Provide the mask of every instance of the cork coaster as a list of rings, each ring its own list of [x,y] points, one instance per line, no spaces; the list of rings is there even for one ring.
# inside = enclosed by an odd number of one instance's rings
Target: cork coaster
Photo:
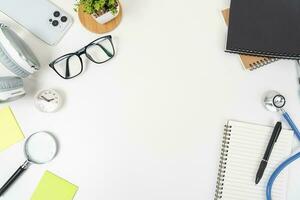
[[[120,24],[122,17],[122,8],[120,4],[120,9],[119,13],[117,17],[110,21],[105,24],[101,24],[96,21],[92,16],[84,12],[82,7],[79,7],[78,14],[81,24],[88,30],[95,33],[99,33],[100,34],[109,32],[113,30]]]

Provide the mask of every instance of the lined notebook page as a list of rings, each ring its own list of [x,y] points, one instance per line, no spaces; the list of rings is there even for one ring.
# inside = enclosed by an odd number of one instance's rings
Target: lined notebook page
[[[288,157],[291,152],[293,131],[288,130],[282,130],[280,135],[274,147],[266,169],[263,177],[257,186],[255,183],[255,178],[261,160],[265,151],[274,127],[270,127],[234,121],[228,121],[228,127],[231,132],[230,136],[226,166],[222,196],[221,200],[261,200],[265,199],[265,190],[268,179],[274,170],[284,159]],[[286,172],[283,172],[278,178],[273,186],[272,195],[273,200],[286,200],[287,176]]]

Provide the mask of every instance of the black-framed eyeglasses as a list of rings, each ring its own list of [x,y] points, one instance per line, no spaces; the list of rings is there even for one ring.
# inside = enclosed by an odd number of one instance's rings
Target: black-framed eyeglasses
[[[88,59],[97,64],[101,64],[106,62],[113,58],[115,54],[115,51],[111,35],[106,35],[108,36],[101,37],[93,41],[84,47],[77,51],[73,53],[66,54],[58,58],[49,64],[49,65],[58,75],[64,79],[70,79],[75,77],[82,73],[83,69],[83,64],[81,56],[83,54],[85,54]]]

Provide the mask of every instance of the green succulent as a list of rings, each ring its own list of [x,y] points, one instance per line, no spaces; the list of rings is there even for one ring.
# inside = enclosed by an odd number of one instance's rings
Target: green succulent
[[[78,0],[76,4],[75,5],[75,11],[77,11],[80,6],[82,6],[85,13],[92,14],[104,13],[110,11],[114,14],[118,13],[117,12],[118,0]]]

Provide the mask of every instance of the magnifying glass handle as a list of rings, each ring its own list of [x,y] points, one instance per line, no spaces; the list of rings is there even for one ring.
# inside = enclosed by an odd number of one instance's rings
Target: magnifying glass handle
[[[29,163],[28,161],[25,161],[23,165],[18,168],[15,172],[9,179],[0,189],[0,196],[2,196],[6,191],[17,179],[28,167]]]

